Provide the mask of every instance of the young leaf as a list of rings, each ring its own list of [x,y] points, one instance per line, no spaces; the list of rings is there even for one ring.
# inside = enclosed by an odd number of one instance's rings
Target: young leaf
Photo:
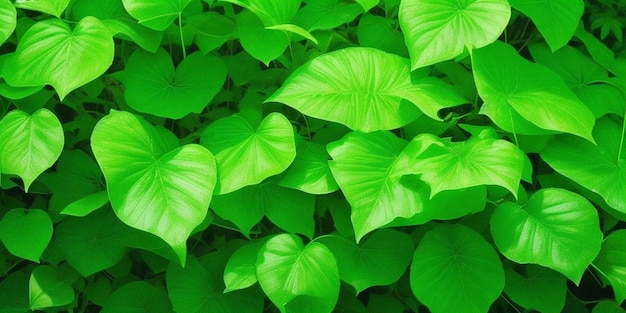
[[[168,299],[168,294],[164,288],[154,286],[144,281],[135,281],[127,284],[115,290],[107,299],[102,308],[101,313],[115,313],[119,312],[146,313],[172,313],[172,305]]]
[[[283,172],[295,158],[296,150],[292,126],[285,116],[279,113],[271,113],[263,119],[257,127],[239,115],[235,115],[220,119],[209,125],[202,134],[200,141],[202,145],[208,148],[215,156],[217,162],[218,178],[215,194],[224,194],[234,191],[246,186],[257,184],[269,177]]]
[[[600,252],[592,264],[601,274],[609,280],[614,291],[616,301],[620,304],[626,299],[626,247],[623,242],[626,242],[626,230],[620,229],[607,236],[602,244]]]
[[[299,311],[308,312],[331,313],[336,304],[339,293],[340,280],[335,256],[323,245],[314,241],[305,246],[299,236],[291,234],[280,234],[268,240],[258,253],[256,271],[258,280],[267,297],[277,306],[281,313],[289,312],[298,307]]]
[[[74,289],[64,281],[57,271],[52,266],[44,265],[40,265],[32,271],[29,282],[29,300],[31,310],[40,310],[65,305],[71,303],[74,299]]]
[[[100,120],[92,133],[91,144],[96,159],[106,179],[111,204],[117,215],[127,225],[156,235],[168,243],[174,250],[183,264],[186,256],[186,241],[192,230],[203,221],[206,215],[216,181],[216,171],[214,158],[210,152],[200,145],[192,144],[178,147],[174,135],[161,129],[156,129],[146,121],[130,113],[112,110],[109,114]]]
[[[17,13],[15,8],[10,0],[0,0],[0,25],[2,25],[0,28],[0,45],[2,45],[10,36],[13,32],[17,24]]]
[[[149,28],[159,31],[163,31],[171,25],[176,18],[178,18],[187,5],[194,0],[122,0],[124,6],[130,15],[139,21],[139,23]]]
[[[509,0],[510,5],[517,10],[521,11],[531,19],[550,47],[553,52],[567,44],[574,34],[581,19],[584,9],[584,4],[583,0]],[[553,27],[558,24],[560,27]]]
[[[46,109],[40,109],[31,115],[19,110],[14,110],[5,115],[0,122],[0,172],[7,174],[15,174],[21,177],[24,183],[24,188],[27,192],[31,184],[38,176],[56,162],[62,151],[64,143],[64,135],[62,125],[54,114]]]
[[[226,78],[226,65],[218,58],[211,55],[204,56],[199,52],[188,55],[175,69],[170,56],[163,48],[153,54],[138,48],[129,59],[121,77],[126,89],[124,96],[129,106],[138,111],[166,118],[179,119],[190,113],[199,113],[206,107],[221,88]]]
[[[15,53],[5,65],[4,72],[4,77],[8,84],[19,87],[39,86],[48,84],[53,86],[61,100],[72,91],[101,76],[112,64],[114,53],[114,44],[111,32],[100,20],[89,16],[80,20],[73,30],[64,22],[58,19],[48,19],[38,22],[26,31],[20,40]]]
[[[51,219],[46,212],[38,209],[13,209],[5,214],[0,222],[0,241],[2,241],[9,252],[16,256],[33,261],[38,263],[41,256],[51,239],[53,231]]]
[[[510,6],[506,0],[467,0],[463,1],[453,0],[404,0],[400,2],[399,15],[399,22],[404,34],[412,61],[412,70],[454,58],[462,53],[465,48],[470,49],[483,47],[495,41],[507,26],[511,13]]]
[[[256,273],[256,258],[264,242],[262,241],[253,241],[241,247],[234,252],[229,259],[225,267],[223,277],[226,288],[224,293],[247,288],[253,285],[257,282]]]
[[[260,19],[252,13],[248,11],[244,11],[237,15],[236,22],[240,42],[245,51],[258,60],[263,62],[267,67],[272,60],[280,57],[289,45],[289,39],[287,35],[280,30],[266,29]]]
[[[565,189],[543,188],[532,195],[523,207],[511,202],[504,202],[495,209],[490,221],[491,231],[495,244],[505,257],[518,263],[528,263],[537,264],[551,268],[561,273],[578,285],[587,267],[599,253],[602,239],[597,210],[584,198]]]
[[[72,202],[63,209],[60,213],[66,215],[76,216],[81,217],[85,216],[94,211],[100,208],[109,202],[108,195],[106,191],[101,191],[89,195]]]
[[[514,270],[509,268],[505,269],[505,273],[506,283],[504,291],[511,300],[525,308],[530,309],[535,309],[543,313],[561,313],[565,303],[565,298],[567,290],[567,281],[565,277],[558,273],[550,269],[541,266],[528,264],[525,268],[527,275],[521,275]]]
[[[410,269],[410,282],[411,288],[418,300],[428,307],[431,312],[436,313],[458,312],[477,313],[487,312],[490,306],[500,295],[504,287],[504,271],[498,255],[491,245],[477,232],[465,226],[459,224],[440,226],[427,232],[422,239],[415,251]]]
[[[52,15],[60,19],[62,13],[64,12],[71,0],[15,0],[15,7],[25,9],[36,11]]]
[[[339,188],[331,173],[328,163],[329,156],[324,146],[313,142],[306,141],[298,145],[296,156],[290,167],[286,171],[280,182],[281,186],[297,189],[312,194],[326,194],[334,192]]]
[[[541,65],[530,62],[519,55],[512,46],[498,41],[488,46],[475,50],[472,54],[472,65],[477,88],[480,96],[484,102],[480,112],[490,117],[496,125],[508,132],[531,135],[545,134],[555,131],[570,133],[594,142],[591,134],[595,120],[591,111],[570,91],[562,80],[553,72]]]
[[[301,4],[301,0],[221,0],[223,1],[232,3],[243,7],[254,13],[262,21],[264,26],[267,27],[284,24],[288,23],[297,12]]]

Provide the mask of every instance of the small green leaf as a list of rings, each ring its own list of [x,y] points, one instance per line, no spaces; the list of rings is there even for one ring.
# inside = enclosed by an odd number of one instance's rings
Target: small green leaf
[[[527,309],[535,309],[543,313],[561,313],[565,303],[565,298],[567,290],[567,281],[565,277],[558,273],[550,269],[541,266],[528,264],[525,268],[527,275],[523,275],[510,268],[505,269],[506,285],[504,291],[509,298],[516,303]]]
[[[411,58],[413,69],[435,64],[447,60],[452,59],[461,54],[466,49],[479,48],[487,45],[495,41],[507,26],[511,13],[510,6],[506,0],[441,0],[437,1],[429,0],[404,0],[400,2],[399,15],[399,21],[405,37]]]
[[[620,229],[608,235],[603,242],[600,252],[592,264],[601,274],[609,280],[614,291],[617,303],[621,304],[626,298],[626,247],[623,242],[626,242],[626,230]]]
[[[33,270],[30,277],[29,286],[29,296],[30,308],[33,310],[38,310],[65,305],[71,303],[74,299],[74,291],[72,287],[63,281],[56,269],[51,266],[44,265],[40,265]]]
[[[124,96],[129,106],[137,111],[167,118],[179,119],[190,113],[200,113],[211,101],[221,88],[226,78],[226,65],[218,58],[211,55],[204,56],[199,52],[188,55],[175,69],[170,55],[162,48],[153,54],[140,49],[136,50],[129,59],[121,77],[126,89]]]
[[[252,124],[240,115],[235,115],[220,119],[209,125],[202,134],[200,141],[202,145],[206,147],[215,155],[218,172],[218,180],[215,192],[220,195],[231,192],[246,186],[257,184],[269,177],[284,172],[295,158],[296,152],[293,129],[288,119],[280,113],[271,113],[264,118],[258,126]]]
[[[0,222],[0,241],[2,241],[9,252],[16,256],[30,260],[38,263],[41,256],[51,239],[53,231],[51,219],[46,212],[38,209],[13,209],[5,214]]]
[[[324,146],[313,142],[306,141],[298,145],[295,159],[285,173],[280,182],[281,186],[297,189],[312,194],[326,194],[334,192],[339,188],[331,173],[328,163],[329,156]]]
[[[279,30],[283,31],[287,34],[295,34],[303,37],[309,40],[317,45],[318,43],[317,39],[310,33],[304,29],[297,25],[291,24],[282,24],[278,25],[265,27],[266,29],[275,30]]]
[[[159,31],[163,31],[171,25],[179,16],[188,4],[194,0],[122,0],[123,4],[125,8],[131,16],[138,20],[140,24],[152,29]]]
[[[307,1],[307,4],[297,12],[291,22],[302,27],[310,32],[315,30],[326,29],[333,29],[343,24],[351,22],[360,14],[364,12],[362,6],[355,2],[342,0],[317,0],[315,1]]]
[[[0,44],[1,45],[8,39],[15,29],[17,22],[17,12],[10,0],[0,0],[0,26]]]
[[[626,310],[625,310],[615,303],[611,301],[601,301],[593,308],[592,313],[625,313],[626,311]]]
[[[120,312],[131,313],[172,313],[172,305],[169,301],[167,292],[164,288],[156,287],[144,281],[136,281],[124,285],[113,292],[107,299],[102,308],[101,313],[116,313]]]
[[[289,45],[289,37],[282,31],[270,29],[266,29],[262,22],[259,18],[249,11],[244,11],[237,15],[236,22],[240,42],[245,51],[256,59],[262,61],[267,67],[272,60],[282,55]]]
[[[15,0],[15,7],[25,9],[36,11],[52,15],[60,19],[62,13],[64,12],[71,0]]]
[[[99,191],[101,192],[94,193],[74,201],[65,207],[60,213],[66,215],[76,216],[81,217],[85,216],[107,204],[109,201],[108,195],[106,191]]]
[[[207,213],[216,180],[216,171],[214,158],[210,152],[200,145],[190,144],[179,147],[174,135],[163,129],[157,129],[144,120],[130,113],[112,110],[109,114],[100,120],[92,133],[91,144],[96,159],[106,179],[110,202],[118,217],[129,226],[154,234],[168,243],[174,250],[183,264],[186,256],[186,240],[196,226],[202,223]]]
[[[226,288],[224,293],[247,288],[253,285],[257,282],[256,271],[256,259],[260,250],[263,245],[263,241],[254,241],[256,242],[251,242],[241,247],[234,252],[229,259],[225,267],[223,277]]]
[[[20,176],[24,183],[24,189],[27,191],[34,180],[42,173],[56,162],[62,151],[64,143],[64,132],[61,124],[55,115],[47,109],[40,109],[31,115],[21,110],[14,110],[5,115],[0,122],[0,172],[7,174],[14,174]]]
[[[487,312],[490,306],[500,295],[504,287],[504,271],[498,255],[491,245],[477,232],[465,226],[458,224],[440,226],[426,233],[415,251],[410,269],[410,282],[411,288],[418,300],[428,307],[432,313],[464,312],[471,313],[482,313]]]
[[[381,1],[377,0],[354,0],[362,6],[364,11],[368,11],[376,6]]]
[[[269,27],[284,24],[290,21],[299,9],[302,0],[221,0],[223,1],[232,3],[243,7],[254,13],[262,21],[264,26]]]
[[[504,202],[496,208],[490,220],[491,232],[496,245],[503,255],[509,259],[518,263],[528,263],[537,264],[551,268],[561,273],[578,285],[587,267],[599,253],[602,240],[602,233],[599,226],[599,220],[597,211],[585,198],[564,189],[544,188],[532,195],[523,207],[511,202]]]
[[[309,312],[328,313],[332,312],[338,300],[340,281],[337,265],[334,255],[323,245],[314,241],[305,246],[299,236],[291,234],[280,234],[268,240],[258,254],[256,271],[258,280],[267,297],[277,306],[281,313],[290,312],[298,307],[300,312]]]

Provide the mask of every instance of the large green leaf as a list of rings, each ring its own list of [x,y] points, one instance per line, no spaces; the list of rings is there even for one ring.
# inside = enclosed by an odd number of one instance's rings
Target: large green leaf
[[[19,42],[15,53],[5,65],[4,72],[5,79],[10,85],[20,87],[40,86],[48,84],[53,86],[61,99],[74,90],[101,76],[112,64],[114,53],[114,44],[111,32],[101,21],[93,17],[88,16],[80,20],[73,30],[64,22],[58,19],[48,19],[38,22],[27,30]]]
[[[129,59],[121,78],[126,90],[124,95],[128,105],[137,111],[167,118],[179,119],[190,113],[199,113],[206,107],[221,88],[226,78],[226,65],[218,58],[211,55],[204,56],[199,52],[188,55],[175,69],[170,55],[162,48],[153,54],[140,49],[136,50]]]
[[[186,241],[192,230],[202,222],[206,216],[216,180],[216,171],[214,158],[210,152],[200,145],[190,144],[179,147],[175,136],[163,129],[157,129],[144,120],[130,113],[112,110],[110,114],[101,119],[96,126],[91,137],[91,147],[106,179],[111,204],[117,215],[122,221],[132,227],[149,232],[165,240],[174,250],[183,264],[186,256]]]
[[[541,153],[541,158],[558,172],[599,195],[606,201],[609,206],[618,211],[626,213],[626,163],[626,145],[622,146],[620,140],[623,127],[609,118],[601,118],[596,123],[593,134],[597,145],[569,136],[555,136]]]
[[[0,0],[0,26],[0,44],[1,46],[9,37],[13,32],[17,24],[17,12],[10,0]]]
[[[102,308],[101,313],[116,313],[120,312],[129,313],[172,313],[172,305],[168,299],[168,295],[166,291],[163,287],[158,287],[151,285],[145,281],[137,281],[126,284],[115,290],[107,299]]]
[[[38,209],[13,209],[5,214],[0,221],[0,239],[4,244],[8,251],[16,256],[30,260],[38,263],[41,256],[51,239],[53,231],[51,219],[46,212]]]
[[[194,0],[122,0],[124,6],[130,15],[139,21],[139,23],[147,27],[155,30],[162,31],[169,27],[182,12],[188,4]]]
[[[561,313],[565,303],[565,297],[567,290],[567,281],[564,276],[550,269],[536,265],[528,265],[524,267],[526,274],[521,274],[510,268],[505,269],[505,273],[506,283],[504,291],[511,300],[527,309],[535,309],[543,313]]]
[[[553,52],[567,44],[574,34],[581,19],[584,9],[584,4],[583,0],[509,0],[510,5],[517,10],[521,11],[531,19],[550,47]]]
[[[438,109],[458,105],[466,101],[452,91],[444,89],[441,84],[433,83],[434,78],[412,84],[408,60],[401,57],[372,48],[356,47],[336,51],[319,56],[297,69],[285,82],[282,87],[266,100],[284,103],[309,116],[343,124],[355,130],[369,131],[394,129],[403,126],[416,119],[420,114],[420,110],[434,118]]]
[[[29,282],[29,296],[30,308],[33,310],[39,310],[68,304],[72,302],[74,298],[74,291],[72,287],[64,281],[56,269],[51,266],[45,265],[40,265],[32,271]]]
[[[64,12],[71,0],[15,0],[15,6],[19,8],[24,9],[32,10],[52,15],[60,19],[62,13]]]
[[[382,229],[374,232],[359,244],[357,245],[354,240],[334,235],[320,237],[317,241],[327,246],[330,251],[334,254],[337,261],[341,279],[355,288],[357,294],[370,287],[378,285],[386,285],[396,282],[405,272],[411,260],[414,247],[411,237],[403,233],[389,229]]]
[[[43,172],[54,164],[60,155],[64,144],[64,135],[62,125],[54,114],[46,109],[40,109],[31,115],[21,110],[14,110],[5,115],[0,122],[0,172],[7,174],[14,174],[20,176],[24,183],[24,189],[27,191],[34,180]]]
[[[275,26],[288,23],[297,12],[301,4],[301,0],[221,0],[223,1],[239,5],[249,10],[259,17],[265,27]]]
[[[329,154],[323,145],[316,143],[307,141],[303,141],[297,147],[297,151],[295,159],[280,181],[281,186],[297,189],[312,194],[325,194],[333,192],[339,188],[331,173],[328,163]]]
[[[423,67],[454,58],[462,53],[465,48],[469,49],[483,47],[495,41],[507,26],[511,13],[510,6],[506,0],[404,0],[400,2],[399,15],[399,20],[412,61],[412,69]]]
[[[254,125],[240,115],[235,115],[220,119],[209,125],[202,134],[200,141],[202,145],[206,147],[215,155],[218,172],[218,182],[215,190],[216,194],[225,194],[239,189],[245,186],[257,184],[269,177],[283,172],[295,158],[296,150],[293,129],[288,119],[280,113],[271,113],[264,118],[259,125]]]
[[[256,271],[258,280],[267,297],[277,306],[281,313],[290,312],[305,312],[328,313],[332,312],[336,304],[339,293],[340,279],[337,264],[334,256],[322,243],[312,242],[305,246],[299,236],[291,234],[280,234],[268,240],[261,249],[258,254]]]
[[[491,245],[477,232],[463,225],[445,225],[436,228],[426,233],[420,242],[414,254],[410,270],[410,285],[417,299],[425,305],[434,313],[462,312],[471,313],[482,313],[487,312],[490,306],[500,295],[504,287],[504,271],[498,255]]]
[[[600,252],[592,264],[597,270],[609,280],[614,291],[616,301],[621,304],[626,298],[626,247],[623,242],[626,242],[626,230],[620,229],[608,235],[603,242]]]
[[[495,244],[504,256],[518,263],[530,263],[537,264],[551,268],[561,273],[577,284],[580,280],[587,267],[599,253],[602,240],[602,233],[599,226],[599,220],[597,211],[584,197],[563,189],[545,188],[538,191],[530,197],[527,203],[523,207],[511,202],[504,202],[495,209],[490,221],[491,231]]]
[[[592,141],[591,134],[595,119],[592,113],[572,92],[556,74],[542,65],[533,63],[520,56],[513,47],[507,44],[498,41],[488,46],[475,50],[472,54],[472,65],[478,92],[484,103],[479,112],[490,117],[496,125],[508,132],[531,135],[553,133],[554,131],[570,133]]]

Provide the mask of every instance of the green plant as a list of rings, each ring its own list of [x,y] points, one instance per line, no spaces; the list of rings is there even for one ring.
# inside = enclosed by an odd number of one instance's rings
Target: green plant
[[[530,0],[16,0],[0,1],[0,312],[409,312],[594,312],[625,312],[626,286],[626,82],[626,57],[622,39],[624,1]]]

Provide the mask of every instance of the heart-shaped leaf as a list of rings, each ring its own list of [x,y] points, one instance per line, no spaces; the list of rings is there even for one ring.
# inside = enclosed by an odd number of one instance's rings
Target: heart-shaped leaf
[[[64,134],[62,126],[55,114],[46,109],[40,109],[31,115],[21,110],[14,110],[5,115],[0,122],[0,172],[7,174],[14,174],[20,176],[24,183],[24,189],[27,191],[34,180],[43,172],[54,164],[61,154],[64,143]]]
[[[584,11],[584,0],[508,0],[512,7],[528,16],[533,22],[550,47],[553,52],[566,45],[575,33]],[[558,24],[560,27],[553,27]]]
[[[130,15],[139,21],[139,23],[149,28],[159,31],[163,31],[172,24],[175,19],[178,18],[187,5],[194,0],[122,0],[124,6]]]
[[[36,11],[52,15],[60,19],[62,13],[64,12],[71,0],[15,0],[15,7],[25,9]]]
[[[602,244],[600,252],[592,264],[597,270],[609,280],[614,291],[617,303],[621,304],[626,298],[626,247],[623,242],[626,242],[626,230],[621,229],[612,233],[606,237]]]
[[[328,163],[329,156],[324,146],[313,142],[306,141],[299,144],[297,150],[296,157],[280,181],[281,186],[297,189],[312,194],[327,194],[335,191],[339,188],[331,173]]]
[[[329,313],[333,311],[337,301],[339,293],[340,279],[336,261],[332,253],[322,243],[312,242],[305,246],[299,236],[291,234],[280,234],[268,240],[258,253],[256,271],[258,280],[267,297],[277,306],[281,313],[290,312],[296,308],[305,312]]]
[[[556,74],[544,66],[530,62],[519,55],[513,47],[507,44],[498,41],[488,46],[475,50],[472,54],[472,64],[477,89],[480,97],[485,101],[479,112],[488,116],[501,128],[512,133],[532,135],[553,133],[554,131],[570,133],[592,141],[591,134],[595,119],[591,111],[576,97]]]
[[[162,129],[156,129],[146,121],[130,113],[112,110],[110,114],[100,120],[92,133],[91,144],[96,159],[106,179],[111,204],[117,215],[122,221],[130,226],[153,234],[163,239],[172,247],[183,264],[186,256],[186,240],[196,226],[202,223],[207,213],[216,180],[216,171],[214,158],[210,152],[200,145],[192,144],[178,147],[174,135]]]
[[[206,107],[221,88],[226,78],[226,65],[218,58],[211,55],[204,56],[199,52],[191,54],[184,59],[175,70],[170,55],[162,48],[153,54],[138,48],[129,59],[123,73],[120,77],[125,86],[126,90],[124,95],[128,105],[137,111],[167,118],[178,119],[183,117],[190,113],[199,113]]]
[[[224,292],[228,292],[248,288],[257,282],[256,271],[256,259],[259,252],[263,245],[264,241],[253,241],[239,248],[232,254],[227,263],[224,270],[224,283],[226,287]]]
[[[369,131],[394,129],[405,125],[414,120],[421,114],[420,109],[431,117],[436,118],[436,110],[457,105],[467,102],[451,90],[442,89],[442,85],[434,83],[432,78],[422,83],[412,84],[408,59],[372,48],[357,47],[343,49],[322,55],[298,68],[266,102],[274,101],[284,103],[309,116],[343,124],[355,130]]]
[[[261,20],[255,15],[249,11],[242,11],[236,18],[237,30],[242,48],[256,59],[261,61],[268,67],[269,62],[281,56],[289,44],[289,39],[287,35],[281,31],[265,28]]]
[[[462,53],[465,48],[479,48],[487,45],[495,41],[507,26],[511,13],[510,6],[506,0],[404,0],[400,2],[399,15],[399,21],[407,43],[412,62],[412,69],[423,67],[454,58]]]
[[[436,313],[460,312],[475,313],[482,313],[487,312],[490,306],[500,295],[504,287],[504,271],[498,255],[491,245],[477,232],[465,226],[457,224],[440,226],[426,233],[415,251],[410,269],[410,282],[411,288],[418,300],[428,307],[431,312]]]
[[[5,214],[0,222],[0,241],[2,241],[9,252],[16,256],[30,260],[38,263],[43,252],[52,238],[52,221],[46,212],[38,209],[13,209]]]
[[[301,0],[221,0],[223,1],[232,3],[244,7],[259,17],[265,27],[267,27],[284,24],[288,23],[300,8]]]
[[[102,308],[101,313],[115,313],[119,312],[136,313],[172,313],[172,305],[169,301],[167,291],[162,287],[156,287],[144,281],[136,281],[127,284],[115,290],[107,299]]]
[[[497,247],[507,258],[518,263],[530,263],[537,264],[551,268],[561,273],[577,284],[580,280],[587,267],[599,253],[603,235],[599,226],[599,220],[597,211],[586,199],[579,195],[563,189],[549,188],[544,188],[532,195],[523,207],[511,202],[505,202],[498,206],[491,217],[490,223],[492,236]]]
[[[626,311],[626,310],[621,307],[615,303],[611,301],[601,301],[596,305],[595,305],[592,311],[592,313],[625,313]]]
[[[523,275],[510,268],[505,269],[506,285],[504,291],[508,297],[516,303],[527,309],[535,309],[543,313],[558,313],[562,312],[565,302],[565,296],[567,292],[567,281],[564,276],[550,269],[540,266],[530,264],[524,267],[526,274]]]
[[[280,113],[271,113],[262,120],[258,127],[239,115],[235,115],[220,119],[209,125],[202,134],[200,142],[214,154],[216,159],[218,172],[218,182],[215,190],[217,194],[225,194],[239,189],[245,186],[257,184],[269,177],[283,172],[295,158],[296,150],[293,129],[288,119]]]
[[[29,296],[30,308],[33,310],[38,310],[65,305],[71,303],[74,299],[74,289],[64,281],[57,271],[52,266],[42,265],[37,267],[32,271],[29,282]]]
[[[0,25],[2,25],[0,28],[0,45],[2,45],[9,37],[13,32],[17,24],[17,12],[10,0],[0,0]]]
[[[27,30],[20,40],[15,53],[5,65],[4,73],[5,79],[10,85],[20,87],[40,86],[48,84],[53,86],[61,99],[74,90],[101,76],[112,64],[114,53],[114,44],[111,32],[101,21],[93,17],[88,16],[80,20],[73,30],[61,19],[48,19],[38,22]]]

